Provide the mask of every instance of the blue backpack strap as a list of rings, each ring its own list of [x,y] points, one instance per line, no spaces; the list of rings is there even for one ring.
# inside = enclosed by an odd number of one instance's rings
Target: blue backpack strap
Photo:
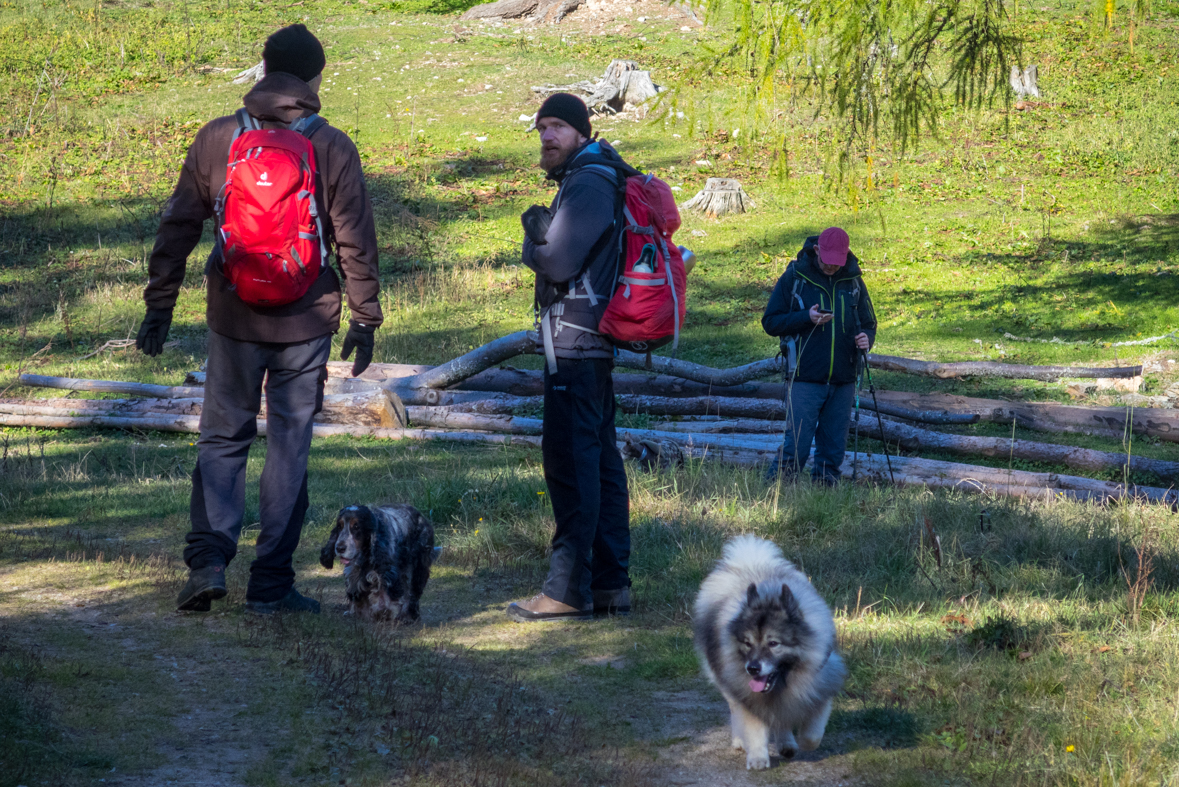
[[[300,133],[308,139],[318,130],[328,122],[316,113],[311,115],[297,120],[290,124],[289,128]]]

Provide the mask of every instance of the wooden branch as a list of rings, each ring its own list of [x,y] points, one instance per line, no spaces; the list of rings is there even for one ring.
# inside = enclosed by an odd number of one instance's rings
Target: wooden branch
[[[18,379],[21,384],[29,386],[83,391],[116,393],[155,398],[203,398],[203,387],[168,386],[131,382],[95,380],[47,376],[28,374],[21,374]]]
[[[147,431],[163,431],[199,434],[199,416],[140,415],[123,417],[91,416],[74,417],[66,416],[26,416],[0,413],[0,426],[13,426],[52,429],[87,428],[110,428]],[[327,437],[344,435],[394,440],[426,440],[503,445],[516,444],[539,447],[540,439],[531,437],[469,432],[454,432],[430,429],[402,429],[331,424],[315,424],[313,428],[313,437]],[[266,421],[260,418],[257,422],[258,433],[265,436],[267,429]]]
[[[1010,425],[1014,420],[1018,427],[1044,432],[1091,434],[1120,440],[1127,433],[1127,421],[1131,421],[1132,433],[1179,443],[1179,411],[1159,408],[1087,407],[1049,403],[1015,402],[941,394],[917,394],[893,391],[877,391],[881,403],[918,410],[937,409],[960,413],[977,413],[982,421]]]
[[[1128,378],[1142,375],[1142,366],[1101,368],[1089,367],[1038,366],[1010,364],[991,362],[959,362],[943,363],[917,360],[885,355],[869,354],[869,362],[873,369],[902,372],[909,374],[945,379],[969,377],[993,377],[1011,379],[1031,379],[1050,382],[1063,378]]]
[[[200,416],[204,399],[193,399],[83,400],[64,399],[0,401],[0,414],[64,417],[128,417],[147,415],[162,417],[184,415]],[[322,411],[315,416],[315,423],[339,424],[393,428],[405,425],[404,407],[399,407],[392,394],[382,389],[370,393],[337,395],[324,395]],[[264,397],[259,418],[265,418],[267,410]]]
[[[411,388],[445,388],[504,361],[521,354],[535,352],[536,336],[534,332],[520,331],[497,339],[447,363],[417,375],[397,380],[398,387]]]

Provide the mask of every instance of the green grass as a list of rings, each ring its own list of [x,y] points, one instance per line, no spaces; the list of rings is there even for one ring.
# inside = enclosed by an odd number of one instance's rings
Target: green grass
[[[5,429],[0,441],[0,785],[181,778],[183,757],[213,748],[236,780],[249,784],[662,784],[681,766],[713,782],[741,774],[740,759],[715,744],[725,709],[697,672],[688,619],[694,593],[729,535],[753,531],[779,542],[832,604],[851,674],[817,761],[785,766],[751,783],[775,783],[810,767],[816,783],[1135,785],[1179,784],[1175,736],[1179,683],[1173,624],[1179,609],[1179,539],[1171,512],[1137,505],[1109,508],[867,488],[767,490],[756,472],[707,467],[631,477],[636,613],[630,619],[536,629],[507,624],[500,610],[541,583],[551,525],[538,454],[520,449],[458,449],[337,439],[314,443],[310,511],[298,562],[301,589],[325,600],[327,615],[264,624],[241,613],[255,527],[247,527],[226,602],[206,617],[173,614],[195,448],[188,436]],[[191,257],[167,352],[155,359],[102,346],[135,334],[154,229],[185,147],[203,121],[240,105],[232,74],[255,63],[267,30],[305,20],[327,47],[323,114],[358,140],[377,216],[386,325],[378,334],[376,361],[436,363],[531,322],[531,276],[518,263],[520,211],[553,195],[535,168],[536,140],[517,119],[538,106],[530,86],[596,77],[613,57],[634,58],[673,85],[710,32],[684,31],[679,12],[654,9],[644,27],[592,36],[581,27],[461,26],[446,2],[321,2],[314,5],[196,1],[0,4],[0,212],[0,358],[6,395],[46,395],[14,385],[17,371],[175,383],[204,359],[202,272],[211,232]],[[1109,32],[1093,26],[1089,5],[1022,6],[1026,61],[1039,63],[1044,100],[1025,112],[948,113],[939,133],[906,158],[885,147],[840,181],[831,166],[831,118],[812,116],[810,95],[781,89],[779,126],[751,133],[737,73],[683,86],[669,117],[596,119],[595,126],[633,163],[667,179],[685,200],[711,176],[737,176],[758,205],[753,213],[716,221],[688,215],[678,239],[698,252],[680,358],[729,367],[777,351],[758,324],[770,288],[806,236],[836,222],[848,228],[881,319],[878,351],[934,359],[1099,364],[1175,357],[1175,343],[1112,346],[1179,328],[1179,107],[1179,6],[1160,2],[1130,45],[1121,15]],[[341,617],[342,582],[316,565],[316,550],[342,504],[407,501],[428,512],[448,553],[425,594],[425,625],[402,633],[369,628]],[[878,373],[880,387],[1066,401],[1064,385],[1007,381],[935,381]],[[255,522],[264,439],[250,461],[246,522]],[[1174,443],[1134,440],[1133,453],[1176,461]],[[1052,442],[1124,452],[1115,440],[1051,435]],[[1151,371],[1143,392],[1159,396],[1177,376]],[[1153,566],[1141,597],[1130,589],[1146,554]],[[769,173],[785,134],[789,178]],[[941,538],[940,560],[927,546],[927,518]],[[1009,430],[982,424],[963,433],[1007,436]]]

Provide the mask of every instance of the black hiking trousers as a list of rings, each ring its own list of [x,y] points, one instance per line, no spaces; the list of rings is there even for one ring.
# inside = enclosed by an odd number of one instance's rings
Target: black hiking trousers
[[[307,472],[313,417],[322,407],[327,362],[331,346],[331,335],[296,343],[258,343],[234,340],[211,331],[209,336],[205,391],[190,508],[191,525],[183,558],[190,569],[229,564],[236,554],[245,511],[247,458],[257,433],[256,420],[260,410],[264,384],[267,398],[267,454],[260,481],[258,520],[260,527],[246,595],[248,601],[270,602],[282,599],[293,586],[295,574],[292,561],[308,509]]]
[[[616,443],[612,359],[559,359],[557,374],[544,373],[543,460],[545,478],[556,522],[549,573],[543,588],[545,596],[580,609],[591,606],[593,590],[613,590],[630,586],[628,571],[630,550],[629,497],[625,470]]]

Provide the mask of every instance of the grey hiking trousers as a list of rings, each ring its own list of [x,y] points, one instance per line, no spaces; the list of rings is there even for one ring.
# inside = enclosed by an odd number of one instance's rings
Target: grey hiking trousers
[[[190,510],[191,526],[183,558],[191,570],[217,564],[226,565],[234,558],[244,520],[247,455],[257,433],[256,423],[264,383],[267,397],[267,454],[261,478],[258,518],[261,526],[247,589],[247,600],[266,602],[283,598],[294,584],[292,557],[297,546],[308,507],[307,470],[313,417],[321,408],[332,336],[328,335],[297,344],[241,342],[210,331],[204,402],[201,415],[198,461],[194,470]]]

